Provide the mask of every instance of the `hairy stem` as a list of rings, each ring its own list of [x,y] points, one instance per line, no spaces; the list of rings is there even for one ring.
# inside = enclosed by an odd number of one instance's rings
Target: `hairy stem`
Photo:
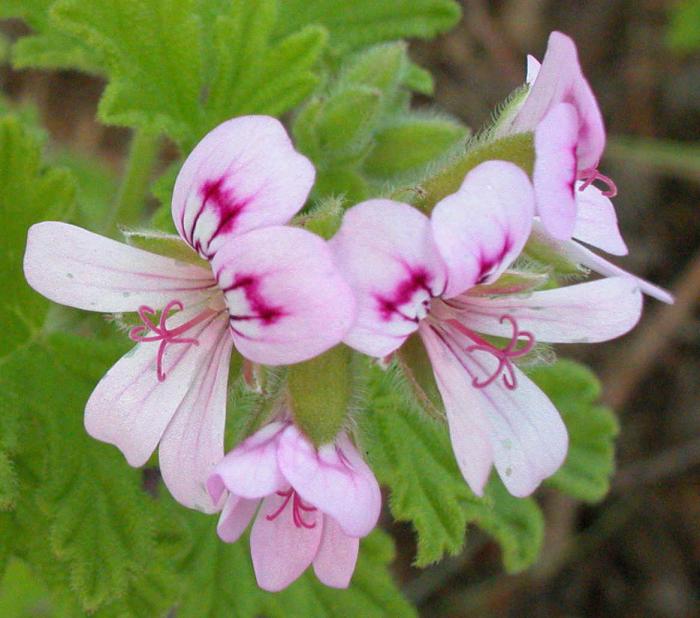
[[[122,182],[116,199],[106,218],[103,231],[108,234],[112,233],[117,223],[131,225],[139,223],[143,213],[143,207],[154,166],[157,160],[159,151],[160,139],[158,134],[144,130],[137,130],[133,135],[128,158]]]

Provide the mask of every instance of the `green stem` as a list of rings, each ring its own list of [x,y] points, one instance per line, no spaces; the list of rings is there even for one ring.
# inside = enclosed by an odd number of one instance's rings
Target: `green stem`
[[[116,224],[133,225],[139,223],[142,217],[144,204],[152,174],[159,152],[160,140],[158,134],[139,128],[133,135],[128,158],[122,182],[116,199],[107,216],[104,226],[104,232],[108,234],[113,232]]]

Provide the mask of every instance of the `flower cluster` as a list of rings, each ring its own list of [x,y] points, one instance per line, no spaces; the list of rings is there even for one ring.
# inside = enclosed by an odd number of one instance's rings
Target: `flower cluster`
[[[535,164],[531,177],[512,161],[485,161],[470,170],[455,193],[443,197],[425,213],[408,204],[376,198],[348,208],[334,237],[328,240],[289,222],[305,205],[316,174],[310,161],[295,150],[283,126],[272,117],[250,116],[230,120],[210,132],[187,158],[176,180],[171,211],[179,237],[153,233],[153,239],[178,247],[176,254],[160,255],[59,222],[43,222],[30,228],[25,259],[25,278],[34,289],[58,303],[90,311],[135,315],[136,321],[127,334],[137,345],[102,378],[87,403],[84,423],[89,435],[117,446],[132,466],[145,465],[157,447],[162,478],[174,497],[184,505],[211,513],[221,511],[218,532],[223,541],[235,542],[255,517],[250,537],[253,566],[261,588],[281,591],[312,564],[317,577],[328,586],[347,587],[354,569],[360,539],[376,525],[382,500],[376,479],[358,451],[350,423],[343,424],[332,443],[316,445],[296,426],[290,392],[280,398],[266,424],[224,456],[227,390],[232,349],[255,365],[288,365],[306,361],[342,343],[370,357],[386,358],[415,335],[423,342],[444,406],[455,458],[472,491],[481,496],[493,466],[513,496],[526,496],[560,467],[567,453],[567,431],[554,405],[517,365],[538,343],[597,342],[620,336],[636,325],[641,313],[643,291],[670,303],[666,292],[625,272],[582,246],[581,241],[617,255],[626,253],[610,198],[616,194],[614,182],[597,171],[606,136],[596,100],[580,69],[574,44],[564,35],[553,32],[542,65],[528,58],[527,93],[490,134],[493,140],[520,133],[534,133]],[[519,257],[532,237],[605,276],[588,282],[541,290],[541,279],[520,268]]]

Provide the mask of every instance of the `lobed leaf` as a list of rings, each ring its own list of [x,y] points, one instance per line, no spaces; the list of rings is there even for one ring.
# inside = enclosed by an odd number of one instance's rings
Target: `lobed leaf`
[[[99,106],[98,116],[106,124],[123,125],[165,132],[182,144],[197,139],[193,127],[198,125],[201,112],[200,99],[202,84],[202,50],[199,21],[195,13],[193,0],[93,0],[86,2],[79,0],[58,0],[51,11],[60,30],[82,39],[104,64],[110,79]]]
[[[458,554],[463,547],[467,523],[474,523],[495,538],[501,546],[506,569],[515,573],[536,561],[542,542],[544,520],[534,499],[517,499],[508,494],[497,479],[492,480],[483,499],[475,497],[463,479],[455,462],[445,425],[428,418],[419,408],[398,370],[394,367],[384,375],[375,372],[372,384],[372,408],[361,420],[363,440],[372,466],[380,481],[391,489],[390,508],[395,520],[412,522],[418,538],[417,566],[425,566],[442,558],[445,553]]]
[[[178,610],[178,616],[183,618],[196,617],[215,618],[221,616],[285,618],[289,616],[303,616],[323,618],[352,616],[373,617],[391,617],[414,616],[415,612],[401,596],[386,568],[394,556],[393,545],[387,534],[377,530],[361,542],[359,560],[350,586],[346,591],[329,588],[317,581],[311,568],[285,591],[276,594],[266,593],[257,587],[251,564],[247,534],[235,544],[224,544],[216,535],[214,518],[188,511],[185,515],[192,532],[191,549],[180,563],[180,568],[186,575],[189,584]]]
[[[333,0],[286,0],[280,3],[280,18],[277,28],[277,36],[282,36],[307,24],[321,24],[329,30],[333,47],[342,52],[381,42],[413,37],[430,38],[451,28],[459,20],[461,13],[459,5],[451,0],[358,0],[341,4]]]
[[[531,373],[531,377],[549,397],[562,415],[569,433],[569,448],[567,458],[561,469],[549,480],[548,484],[580,500],[588,502],[597,502],[604,498],[609,490],[611,478],[615,470],[614,453],[614,441],[620,428],[611,409],[597,404],[601,389],[598,379],[587,367],[573,361],[561,359],[555,365],[535,367]]]

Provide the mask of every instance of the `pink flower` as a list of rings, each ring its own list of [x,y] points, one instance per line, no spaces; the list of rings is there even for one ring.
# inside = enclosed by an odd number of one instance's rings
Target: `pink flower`
[[[258,584],[265,590],[274,591],[282,590],[294,581],[312,564],[317,577],[326,585],[339,588],[348,587],[355,566],[360,538],[365,536],[376,526],[381,506],[381,494],[374,475],[345,434],[339,435],[334,444],[328,444],[316,449],[290,422],[274,422],[260,430],[226,455],[215,468],[207,483],[212,500],[218,503],[225,491],[229,491],[217,529],[223,541],[234,542],[239,538],[257,511],[250,538],[252,559]]]
[[[567,451],[567,433],[556,409],[540,389],[516,366],[515,361],[530,351],[535,342],[572,343],[604,341],[623,334],[635,325],[641,314],[641,295],[635,280],[617,277],[543,291],[532,291],[524,277],[522,285],[499,284],[499,278],[521,251],[530,233],[534,209],[534,193],[526,174],[512,163],[491,160],[470,171],[458,192],[438,202],[430,219],[406,204],[385,200],[369,200],[350,209],[331,244],[340,266],[355,291],[358,304],[358,318],[344,341],[359,351],[381,358],[400,347],[409,336],[417,331],[427,351],[445,407],[453,449],[463,475],[474,492],[481,495],[493,464],[511,493],[525,497],[561,466]],[[507,340],[499,345],[487,337],[498,337]]]
[[[664,302],[673,302],[672,296],[664,290],[623,270],[588,250],[572,238],[596,247],[614,255],[627,255],[627,247],[619,232],[616,214],[610,198],[616,195],[617,190],[612,180],[599,172],[597,168],[605,147],[606,138],[602,116],[595,97],[581,70],[574,41],[562,33],[552,32],[542,65],[532,56],[528,56],[526,82],[531,85],[527,97],[505,129],[500,129],[499,134],[534,131],[536,157],[533,174],[537,213],[540,219],[535,225],[535,231],[545,242],[549,241],[560,252],[603,275],[634,277],[642,291]],[[598,180],[608,187],[603,192],[591,183]]]
[[[26,279],[35,290],[58,303],[97,312],[137,312],[143,324],[132,328],[128,336],[139,344],[116,364],[97,385],[86,406],[85,427],[94,438],[117,445],[132,466],[144,465],[158,444],[161,472],[171,492],[181,503],[207,511],[215,510],[203,485],[211,470],[223,455],[226,391],[232,346],[253,362],[275,365],[305,361],[339,342],[354,317],[354,302],[351,291],[338,272],[324,240],[304,230],[283,226],[303,205],[315,178],[312,163],[295,151],[282,125],[271,117],[251,116],[230,120],[209,133],[190,154],[177,177],[171,210],[180,236],[167,237],[195,250],[186,262],[153,254],[61,222],[43,222],[30,228],[24,265]]]

